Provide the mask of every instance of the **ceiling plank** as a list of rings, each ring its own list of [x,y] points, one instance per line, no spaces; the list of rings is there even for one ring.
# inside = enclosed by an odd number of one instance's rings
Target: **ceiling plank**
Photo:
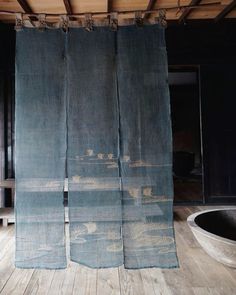
[[[228,5],[216,16],[214,21],[217,22],[219,21],[229,14],[236,6],[236,0],[234,0]]]
[[[33,13],[33,11],[27,1],[28,0],[17,0],[17,1],[21,7],[24,11],[24,12],[29,14]],[[29,17],[31,21],[36,21],[37,19],[36,17],[32,16],[30,17]]]
[[[179,23],[182,23],[186,20],[190,13],[192,9],[190,8],[185,8],[179,19]],[[192,0],[189,5],[190,6],[194,6],[198,5],[201,1],[202,0]]]

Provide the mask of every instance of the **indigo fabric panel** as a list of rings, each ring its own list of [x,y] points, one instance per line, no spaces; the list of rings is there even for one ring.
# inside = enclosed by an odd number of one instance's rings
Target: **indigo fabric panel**
[[[173,214],[172,206],[173,198],[172,171],[172,140],[170,114],[170,106],[167,76],[167,60],[164,36],[164,29],[157,25],[140,27],[132,26],[119,28],[117,35],[117,69],[120,119],[120,156],[121,180],[123,193],[122,202],[124,255],[124,264],[126,268],[162,267],[169,268],[178,266],[172,222]]]
[[[22,268],[46,268],[53,269],[66,267],[65,237],[64,230],[64,209],[63,202],[66,154],[66,112],[65,79],[66,72],[64,54],[65,34],[58,30],[40,32],[32,29],[26,29],[17,33],[16,54],[16,210],[16,253],[15,266]]]
[[[84,29],[70,29],[68,35],[68,166],[69,213],[70,227],[70,254],[72,260],[94,268],[107,267],[113,267],[123,264],[123,245],[121,231],[122,219],[119,168],[118,162],[119,152],[118,127],[119,129],[115,59],[115,33],[108,28],[100,27],[89,33]]]

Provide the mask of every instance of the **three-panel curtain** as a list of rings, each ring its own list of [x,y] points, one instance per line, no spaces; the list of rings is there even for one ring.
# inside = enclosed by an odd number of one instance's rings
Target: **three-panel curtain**
[[[93,268],[114,267],[124,264],[125,268],[164,267],[169,268],[178,266],[173,229],[172,143],[168,81],[167,60],[163,28],[158,25],[139,27],[134,26],[120,27],[116,33],[107,27],[96,27],[93,32],[88,32],[84,29],[70,29],[68,33],[57,30],[46,30],[42,32],[34,29],[26,29],[17,33],[16,60],[16,254],[15,263],[18,268],[65,268],[67,264],[64,219],[64,180],[68,177],[68,194],[70,259]]]

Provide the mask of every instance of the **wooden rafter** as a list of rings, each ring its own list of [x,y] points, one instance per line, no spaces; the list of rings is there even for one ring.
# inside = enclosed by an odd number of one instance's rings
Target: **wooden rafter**
[[[225,7],[215,18],[215,22],[218,22],[219,21],[229,14],[236,6],[236,0],[233,0],[230,4]]]
[[[112,12],[113,7],[112,3],[113,5],[112,0],[107,0],[107,12]]]
[[[71,5],[70,0],[63,0],[66,11],[66,13],[70,15],[74,13],[73,12]],[[77,18],[72,17],[69,19],[74,20]]]
[[[149,0],[149,2],[146,10],[149,11],[153,9],[157,1],[158,0]],[[146,19],[148,19],[151,15],[151,13],[146,13],[144,17]]]
[[[71,14],[69,15],[73,14],[72,11],[72,9],[71,4],[69,0],[63,0],[64,2],[64,4],[67,14]]]
[[[27,1],[28,0],[17,0],[17,1],[25,13],[30,14],[34,13],[33,12]],[[31,16],[28,18],[32,21],[38,20],[37,19],[37,18],[33,16]]]
[[[25,13],[30,13],[28,14],[33,13],[32,9],[31,8],[27,2],[26,0],[17,0],[17,1],[21,7],[23,9]]]
[[[149,14],[155,14],[163,10],[170,11],[168,10],[175,11],[178,9],[184,9],[182,10],[191,9],[203,10],[207,7],[212,7],[210,6],[221,4],[221,0],[215,0],[214,2],[200,3],[197,5],[193,5],[187,4],[189,5],[176,5],[164,7],[155,7],[154,1],[149,1],[150,3],[148,7],[148,8],[151,7],[151,3],[154,7],[150,10],[147,9],[147,8],[139,10],[142,15]],[[1,10],[0,8],[0,19],[2,14],[3,15],[15,16],[20,13],[22,14],[23,18],[27,17],[31,19],[34,18],[38,20],[39,16],[40,18],[40,13],[30,13],[14,10],[16,11],[8,10]],[[41,12],[42,15],[42,13],[47,17],[59,18],[60,19],[62,15],[66,14],[68,15],[70,19],[74,18],[76,19],[80,17],[83,17],[87,14],[84,12],[73,12],[72,10],[72,14],[69,14],[65,12],[64,13],[52,12],[54,13]],[[91,13],[92,16],[100,17],[100,15],[103,19],[104,17],[112,15],[113,11],[112,12],[112,7],[110,12],[106,11],[96,11]],[[123,16],[127,15],[134,14],[137,12],[137,8],[134,10],[120,10],[116,12],[119,15],[123,15]],[[27,9],[25,3],[27,3],[26,0],[19,0],[19,2],[25,10],[29,11],[29,8],[32,12],[32,10],[29,6]],[[58,20],[53,21],[57,23]],[[107,6],[106,9],[107,11]]]
[[[181,23],[185,21],[189,15],[192,9],[190,8],[185,8],[179,19],[179,23]],[[193,6],[197,5],[202,1],[200,0],[192,0],[189,5],[189,6]]]

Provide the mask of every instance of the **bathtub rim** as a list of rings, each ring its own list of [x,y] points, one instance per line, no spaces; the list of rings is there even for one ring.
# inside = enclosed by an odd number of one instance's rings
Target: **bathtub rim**
[[[194,213],[189,216],[188,215],[187,221],[188,225],[192,231],[196,231],[196,232],[214,240],[222,242],[227,244],[234,245],[236,246],[236,240],[232,240],[227,238],[222,237],[205,230],[198,225],[197,224],[195,221],[195,218],[200,215],[203,214],[215,211],[216,211],[235,210],[235,214],[236,212],[236,206],[232,206],[232,207],[223,208],[211,209],[201,211]]]

